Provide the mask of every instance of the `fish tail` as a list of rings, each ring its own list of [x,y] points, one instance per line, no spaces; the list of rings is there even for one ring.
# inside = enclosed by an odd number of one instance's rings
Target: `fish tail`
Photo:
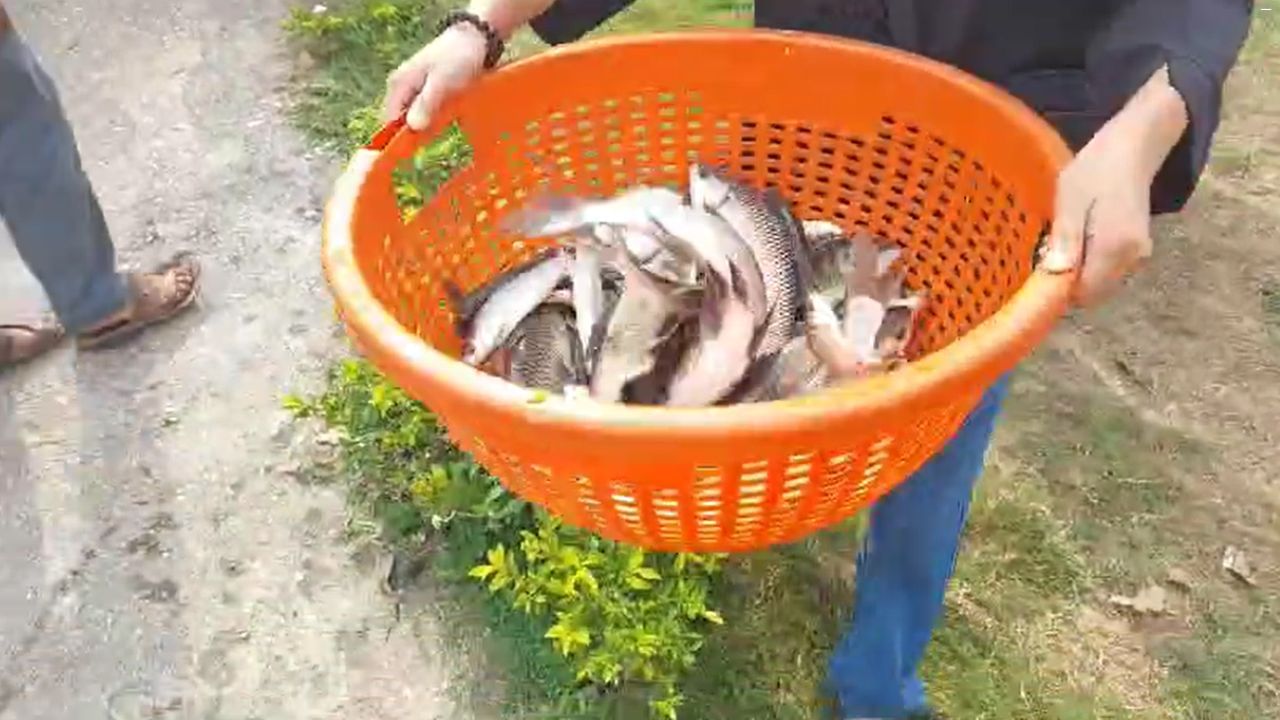
[[[571,378],[569,385],[588,385],[589,379],[586,351],[582,343],[575,324],[570,328],[569,349],[569,359]]]
[[[452,279],[445,279],[442,284],[448,303],[455,315],[454,326],[458,335],[463,337],[467,336],[474,315],[473,309],[468,307],[467,296]]]

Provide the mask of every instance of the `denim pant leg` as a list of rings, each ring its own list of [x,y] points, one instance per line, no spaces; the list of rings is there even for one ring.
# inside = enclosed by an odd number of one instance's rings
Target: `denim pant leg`
[[[842,639],[831,657],[829,683],[838,698],[844,718],[900,718],[926,708],[925,692],[917,670],[942,609],[945,591],[952,573],[974,486],[982,471],[985,455],[1009,383],[1006,376],[990,388],[954,438],[916,473],[874,506],[866,541],[859,555],[853,626]]]
[[[126,307],[126,281],[116,272],[114,248],[102,211],[81,165],[75,139],[52,82],[15,30],[0,34],[0,214],[13,237],[20,256],[43,287],[58,318],[70,333],[76,333],[103,321]]]

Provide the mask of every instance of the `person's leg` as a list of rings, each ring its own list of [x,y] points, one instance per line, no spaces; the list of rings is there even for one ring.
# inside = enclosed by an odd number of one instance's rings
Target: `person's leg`
[[[916,672],[943,606],[944,593],[952,572],[973,489],[983,467],[985,455],[1008,384],[1007,376],[991,387],[957,434],[918,472],[874,505],[865,544],[858,557],[853,625],[834,651],[830,664],[830,682],[845,718],[900,718],[927,709],[924,688]]]
[[[127,283],[116,271],[114,249],[101,209],[82,167],[71,127],[65,117],[53,84],[16,32],[11,30],[0,36],[0,212],[13,237],[19,254],[43,287],[60,322],[71,333],[81,332],[124,310],[128,302]]]
[[[77,335],[81,349],[109,347],[150,325],[170,319],[191,305],[198,293],[199,267],[192,258],[180,254],[149,273],[123,275],[116,270],[114,247],[100,207],[81,163],[72,129],[63,112],[53,83],[15,31],[0,29],[0,213],[16,243],[20,256],[43,286],[61,325],[0,325],[0,369],[32,359],[54,345],[65,332]]]

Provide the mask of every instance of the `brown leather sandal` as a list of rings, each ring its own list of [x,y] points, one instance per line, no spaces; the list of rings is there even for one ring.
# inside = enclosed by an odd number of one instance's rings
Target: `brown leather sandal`
[[[54,321],[40,325],[20,324],[0,324],[0,370],[20,365],[39,357],[53,348],[63,339],[65,333],[62,327]]]
[[[77,347],[83,350],[103,349],[115,346],[135,336],[145,328],[171,319],[189,307],[199,295],[200,266],[190,255],[182,253],[147,274],[131,274],[128,279],[130,295],[126,310],[104,323],[81,334],[77,340]]]

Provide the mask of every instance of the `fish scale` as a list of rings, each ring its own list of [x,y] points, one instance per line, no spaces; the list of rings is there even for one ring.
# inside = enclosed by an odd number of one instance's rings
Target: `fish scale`
[[[802,310],[804,290],[798,261],[802,254],[798,233],[774,201],[753,188],[735,183],[731,188],[735,196],[746,205],[748,216],[757,231],[749,238],[765,279],[766,296],[770,313],[757,351],[759,355],[772,355],[782,351],[794,336],[796,324]]]
[[[781,351],[795,335],[797,322],[802,319],[807,290],[804,264],[807,259],[802,243],[801,231],[781,197],[776,192],[763,192],[745,184],[727,179],[717,171],[705,167],[697,170],[696,183],[704,186],[698,192],[699,200],[727,222],[751,247],[764,279],[768,315],[756,349],[757,356],[773,355]]]
[[[766,402],[797,396],[824,387],[829,378],[827,366],[811,349],[809,339],[803,334],[797,334],[777,355],[763,358],[754,365],[746,377],[737,393],[728,400],[732,403],[755,402]]]
[[[521,386],[560,393],[569,384],[578,384],[585,381],[585,371],[571,308],[558,303],[548,303],[539,307],[519,324],[512,336],[512,348],[509,379]]]

